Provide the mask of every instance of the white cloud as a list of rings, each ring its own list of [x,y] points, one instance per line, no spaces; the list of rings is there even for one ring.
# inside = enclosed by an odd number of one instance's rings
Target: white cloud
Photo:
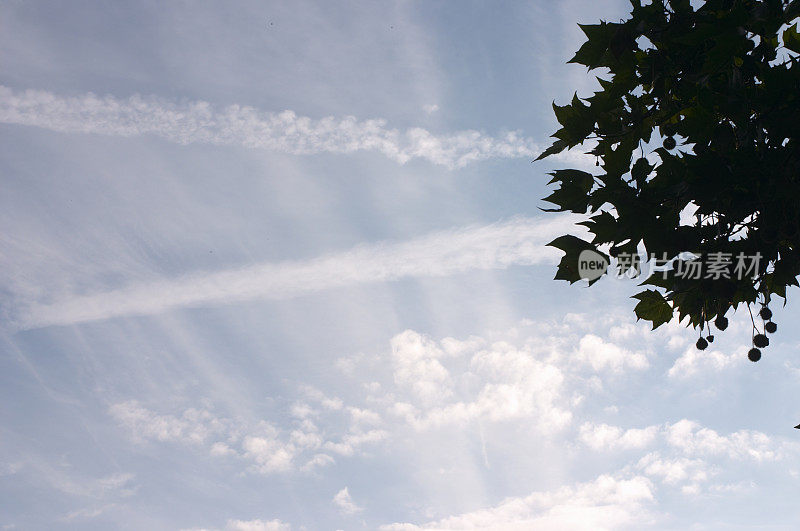
[[[746,348],[738,348],[732,352],[727,354],[719,350],[714,349],[712,350],[700,351],[691,344],[675,362],[668,372],[669,378],[684,379],[696,376],[700,374],[717,372],[743,363],[746,359]]]
[[[324,394],[323,392],[316,388],[308,385],[302,385],[300,389],[307,398],[318,403],[325,409],[330,410],[340,410],[343,406],[342,400],[337,397],[330,397]]]
[[[686,493],[699,492],[700,483],[707,481],[715,471],[707,458],[725,458],[736,461],[749,460],[758,462],[783,460],[792,450],[791,445],[772,439],[759,431],[743,430],[724,435],[690,420],[684,419],[672,424],[624,430],[619,427],[603,424],[584,423],[580,428],[579,440],[591,449],[607,451],[639,449],[658,444],[661,450],[650,453],[639,459],[635,466],[636,469],[669,485],[684,484],[683,489]],[[663,452],[671,454],[662,457]]]
[[[632,462],[624,470],[645,475],[663,485],[677,488],[685,495],[722,492],[726,489],[741,490],[741,482],[733,485],[707,485],[713,476],[723,473],[731,477],[730,471],[742,465],[732,465],[732,461],[736,462],[749,461],[758,463],[783,461],[797,453],[798,447],[792,443],[771,438],[762,432],[743,430],[724,435],[693,421],[684,419],[672,424],[625,430],[616,426],[586,422],[581,426],[578,439],[584,444],[597,451],[632,450],[653,447],[652,451]]]
[[[684,457],[672,458],[663,458],[659,453],[655,452],[646,455],[639,460],[636,466],[649,476],[654,476],[658,477],[665,483],[671,485],[685,482],[689,482],[693,490],[696,490],[699,483],[707,481],[711,473],[707,464],[703,459],[692,459]]]
[[[346,456],[350,456],[354,454],[355,450],[365,444],[379,442],[387,438],[388,432],[384,430],[375,429],[364,432],[349,433],[343,436],[339,442],[330,441],[326,442],[324,447],[336,453]]]
[[[684,419],[666,427],[666,438],[668,443],[688,454],[703,455],[726,455],[732,459],[752,459],[756,461],[774,461],[782,458],[786,450],[783,444],[778,443],[762,432],[751,430],[741,430],[727,435],[721,435],[714,430],[704,427],[693,421]]]
[[[352,457],[363,457],[368,451],[417,452],[419,443],[446,439],[455,453],[459,443],[481,452],[482,463],[489,463],[491,454],[503,448],[510,435],[515,444],[574,447],[564,437],[575,433],[577,442],[597,452],[620,452],[608,459],[630,458],[621,473],[560,490],[511,499],[494,507],[441,519],[442,512],[424,513],[423,524],[393,524],[389,529],[437,529],[479,527],[499,529],[553,528],[558,529],[631,526],[644,525],[649,517],[647,505],[654,497],[652,485],[686,495],[713,494],[712,478],[735,482],[738,478],[729,473],[731,461],[778,462],[792,451],[788,443],[748,429],[724,435],[691,420],[629,428],[591,420],[605,405],[600,401],[609,394],[602,381],[609,376],[619,382],[617,370],[639,374],[641,366],[613,360],[627,352],[625,341],[639,342],[639,334],[614,320],[572,315],[559,322],[525,322],[507,332],[491,332],[482,337],[436,339],[411,329],[392,336],[383,355],[363,356],[360,368],[348,377],[370,385],[354,385],[340,398],[315,387],[300,384],[295,398],[285,402],[289,426],[277,427],[264,421],[254,425],[218,417],[205,410],[191,409],[172,415],[158,415],[133,402],[111,407],[118,420],[142,438],[187,444],[223,459],[241,460],[250,471],[262,474],[309,472]],[[440,446],[432,445],[425,459],[444,476],[452,465]],[[337,494],[343,512],[354,503],[345,489]],[[588,336],[594,356],[577,357]],[[601,328],[615,329],[616,342],[609,341]],[[634,492],[634,502],[624,502],[621,491]],[[598,348],[615,355],[596,356]],[[574,429],[567,429],[577,417],[581,423]],[[667,342],[671,334],[664,334],[660,341]],[[602,360],[595,369],[591,360]]]
[[[588,331],[598,332],[598,326],[609,326],[620,340],[639,340],[635,327],[620,326],[617,319],[598,316],[568,315],[560,322],[542,322],[526,321],[501,336],[515,342],[495,341],[476,336],[461,340],[449,337],[437,341],[410,329],[392,338],[390,358],[394,387],[378,385],[370,396],[371,402],[389,401],[388,414],[400,418],[418,430],[449,425],[460,425],[475,420],[483,422],[500,422],[525,418],[541,432],[552,434],[570,424],[576,410],[584,403],[585,394],[599,392],[603,387],[602,373],[620,374],[627,371],[642,371],[650,365],[643,352],[631,350]],[[653,441],[660,429],[655,426],[624,431],[612,426],[585,424],[581,434],[585,443],[598,449],[606,447],[641,448]]]
[[[478,419],[493,422],[526,418],[535,419],[538,429],[546,433],[559,430],[571,421],[571,413],[563,392],[565,376],[557,366],[539,359],[528,349],[520,349],[506,343],[497,343],[470,353],[468,368],[452,375],[442,362],[447,356],[441,345],[413,331],[406,331],[393,338],[394,377],[398,387],[392,395],[394,402],[388,411],[419,430],[445,425],[460,424]],[[474,349],[482,345],[484,341],[472,341]],[[456,381],[461,392],[455,393]],[[468,351],[459,349],[458,356]],[[398,357],[402,358],[402,363],[397,362]]]
[[[267,521],[265,520],[251,520],[247,521],[239,520],[228,520],[226,527],[226,531],[290,531],[292,526],[277,519]]]
[[[219,441],[212,444],[209,450],[210,454],[214,456],[223,456],[234,455],[237,453],[232,448],[225,443]]]
[[[316,454],[304,464],[300,469],[306,472],[317,468],[321,468],[332,464],[336,461],[332,457],[326,454]]]
[[[529,265],[553,262],[561,253],[544,245],[554,236],[575,231],[574,216],[558,216],[546,220],[525,218],[518,218],[505,222],[438,232],[403,242],[362,245],[349,251],[320,257],[314,260],[263,264],[245,268],[212,273],[200,273],[154,283],[136,285],[108,292],[75,297],[46,305],[32,304],[19,318],[22,327],[31,328],[57,324],[68,324],[128,315],[154,314],[174,308],[234,302],[261,298],[282,299],[320,290],[366,283],[391,281],[407,277],[439,277],[477,269],[503,269],[513,265]]]
[[[391,339],[392,356],[394,368],[394,381],[400,386],[410,389],[415,396],[424,403],[439,403],[452,395],[452,386],[449,373],[444,367],[439,360],[445,353],[431,340],[411,330],[407,330]]]
[[[333,498],[333,502],[343,514],[352,515],[363,511],[363,508],[354,503],[350,495],[347,487],[343,487]]]
[[[225,531],[291,531],[291,525],[278,519],[268,520],[263,520],[259,519],[249,520],[229,519],[226,524]],[[181,531],[219,531],[216,529],[211,529],[205,528],[188,528]]]
[[[272,433],[265,436],[249,436],[245,437],[242,443],[242,447],[245,453],[245,457],[252,459],[256,464],[257,470],[264,474],[269,474],[275,472],[287,471],[291,468],[293,460],[295,456],[295,449],[292,445],[284,444],[277,438],[277,433]]]
[[[378,425],[382,423],[382,420],[380,415],[374,411],[367,409],[348,406],[347,410],[354,424],[359,425]]]
[[[377,152],[401,164],[417,158],[450,168],[462,167],[473,162],[493,158],[533,158],[542,150],[535,142],[512,131],[496,138],[471,129],[446,135],[436,135],[417,126],[403,131],[387,127],[386,121],[381,119],[359,120],[352,116],[340,118],[328,117],[316,120],[298,115],[291,111],[266,112],[247,106],[233,105],[217,110],[207,102],[199,101],[178,104],[154,97],[133,96],[125,99],[89,93],[74,97],[66,97],[40,90],[16,91],[0,85],[0,122],[40,127],[61,132],[98,134],[129,137],[143,135],[154,135],[179,144],[199,143],[242,146],[294,154]],[[434,105],[425,107],[426,112],[433,113],[438,107]]]
[[[447,337],[441,340],[440,343],[442,349],[447,355],[452,357],[461,355],[469,352],[473,352],[484,346],[486,343],[486,339],[476,336],[471,336],[465,340],[461,340],[451,337]]]
[[[97,507],[84,508],[72,511],[63,516],[61,520],[67,521],[74,520],[88,520],[93,519],[108,511],[117,507],[117,504],[112,503]]]
[[[467,513],[419,525],[403,523],[383,526],[382,530],[407,531],[419,529],[492,529],[515,530],[538,529],[549,530],[588,529],[614,529],[627,525],[644,524],[651,521],[647,505],[654,500],[652,483],[641,475],[624,480],[604,474],[593,481],[548,492],[535,492],[525,497],[510,498],[491,508]]]
[[[423,106],[423,110],[428,114],[432,114],[438,111],[440,107],[436,104],[429,104]]]
[[[633,429],[623,430],[619,427],[606,424],[596,424],[587,422],[580,426],[579,439],[591,449],[600,450],[636,449],[645,447],[653,443],[658,433],[658,427],[652,426],[641,429]]]
[[[159,415],[141,406],[135,400],[115,404],[110,407],[110,413],[118,422],[128,428],[135,439],[141,441],[148,439],[153,439],[164,442],[175,441],[199,445],[204,443],[211,436],[229,431],[230,427],[228,422],[219,419],[207,411],[192,408],[185,410],[180,417],[168,415]]]
[[[644,369],[650,366],[644,353],[630,351],[610,342],[605,341],[601,338],[593,334],[587,334],[581,339],[576,352],[576,359],[591,366],[595,371],[610,370],[618,373],[627,368],[636,369]]]
[[[353,457],[363,446],[383,441],[389,435],[384,429],[364,429],[382,421],[375,412],[356,408],[326,410],[345,419],[338,425],[327,417],[328,429],[322,429],[308,418],[295,419],[295,429],[281,429],[265,421],[252,424],[219,417],[206,410],[189,408],[180,415],[161,415],[145,408],[133,400],[112,405],[108,411],[121,425],[127,428],[133,440],[140,443],[149,440],[187,445],[206,451],[211,457],[234,457],[248,462],[251,471],[265,475],[300,470],[307,472],[335,462],[330,453]],[[320,402],[328,403],[337,401],[321,395]]]

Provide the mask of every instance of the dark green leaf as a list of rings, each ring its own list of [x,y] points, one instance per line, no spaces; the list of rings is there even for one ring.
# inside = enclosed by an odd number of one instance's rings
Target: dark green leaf
[[[798,33],[797,26],[791,26],[785,29],[782,35],[783,37],[784,46],[789,49],[796,53],[800,53],[800,33]]]
[[[652,322],[653,329],[655,329],[671,320],[673,316],[673,310],[669,303],[666,301],[660,292],[653,290],[646,290],[637,294],[632,297],[638,299],[639,303],[635,306],[634,311],[638,318]]]
[[[565,253],[560,262],[556,273],[555,280],[564,280],[572,284],[582,279],[580,274],[578,265],[581,252],[587,250],[595,252],[607,262],[608,258],[606,254],[601,253],[590,243],[582,239],[572,235],[560,236],[546,245],[559,249]],[[592,284],[598,279],[594,279],[588,283]]]

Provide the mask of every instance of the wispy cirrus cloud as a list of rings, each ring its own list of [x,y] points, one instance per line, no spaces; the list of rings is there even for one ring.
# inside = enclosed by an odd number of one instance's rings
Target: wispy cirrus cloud
[[[574,217],[565,216],[549,219],[517,218],[506,222],[442,231],[401,242],[363,245],[350,250],[305,261],[291,261],[263,264],[227,271],[195,274],[157,282],[130,286],[113,291],[75,297],[47,304],[34,304],[21,310],[16,322],[22,329],[76,323],[122,316],[154,314],[176,308],[228,303],[257,299],[282,299],[326,289],[414,277],[440,277],[472,270],[502,269],[514,265],[530,265],[553,262],[560,252],[545,245],[552,237],[575,230]]]
[[[388,127],[386,121],[381,119],[359,120],[352,116],[315,119],[297,115],[294,111],[268,112],[236,104],[218,109],[204,101],[176,103],[153,96],[134,95],[126,99],[89,93],[77,96],[64,96],[41,90],[18,91],[0,85],[0,122],[33,126],[61,132],[98,134],[129,137],[143,135],[154,135],[179,144],[197,143],[238,146],[295,154],[377,152],[401,164],[417,158],[450,168],[463,167],[472,162],[494,158],[532,158],[543,150],[530,138],[512,131],[496,137],[473,130],[464,130],[449,134],[438,135],[419,127],[400,130]]]

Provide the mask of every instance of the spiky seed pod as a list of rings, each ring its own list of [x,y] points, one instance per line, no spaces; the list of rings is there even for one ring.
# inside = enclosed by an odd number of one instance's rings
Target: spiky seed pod
[[[757,348],[753,348],[749,350],[748,355],[748,359],[753,362],[758,362],[761,358],[761,351]]]
[[[767,336],[763,334],[756,334],[753,339],[753,344],[755,347],[762,348],[769,346],[769,340]]]
[[[767,322],[765,325],[765,329],[767,333],[774,334],[777,330],[777,324],[773,322]]]
[[[714,323],[717,328],[722,331],[723,331],[727,328],[729,323],[727,318],[723,316],[720,316],[715,319]]]
[[[768,321],[772,318],[773,314],[771,310],[769,308],[765,307],[760,310],[759,314],[762,319],[766,321]]]
[[[714,341],[714,335],[708,335],[706,339],[707,339],[708,343],[713,343]]]
[[[663,141],[663,147],[668,150],[674,150],[677,144],[673,137],[666,137]]]
[[[696,348],[700,350],[704,350],[708,347],[708,343],[704,338],[700,337],[696,343]]]

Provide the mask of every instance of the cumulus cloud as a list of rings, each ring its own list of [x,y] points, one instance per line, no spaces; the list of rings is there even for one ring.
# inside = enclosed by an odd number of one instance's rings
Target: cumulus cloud
[[[651,521],[648,506],[654,499],[653,487],[650,481],[641,475],[624,479],[604,474],[593,481],[546,492],[536,492],[524,497],[510,498],[493,507],[450,517],[418,525],[407,523],[399,523],[383,526],[384,531],[408,531],[426,529],[502,529],[507,530],[548,529],[557,530],[580,529],[616,529],[622,526],[645,524]]]
[[[617,426],[587,422],[581,425],[579,432],[579,440],[591,449],[610,451],[645,448],[660,440],[677,452],[687,456],[720,456],[735,460],[774,461],[784,458],[791,450],[785,443],[774,440],[764,433],[753,430],[741,430],[725,435],[691,420],[683,419],[673,423],[625,430]]]
[[[678,358],[668,372],[668,377],[676,379],[685,379],[712,372],[716,372],[736,366],[746,360],[746,348],[738,348],[730,353],[726,353],[716,349],[705,351],[699,351],[693,346],[687,348],[682,355]]]
[[[666,484],[673,485],[683,482],[690,482],[689,489],[696,492],[699,483],[707,480],[710,474],[707,462],[701,459],[684,457],[670,458],[663,458],[657,451],[646,455],[639,460],[636,467],[649,476],[659,477]]]
[[[740,430],[728,435],[722,435],[714,430],[702,426],[696,422],[684,419],[666,427],[666,439],[669,444],[688,453],[707,455],[725,455],[732,459],[751,459],[757,461],[771,461],[781,459],[785,453],[786,449],[783,444],[779,444],[764,433],[752,430]]]
[[[268,520],[263,520],[259,519],[249,520],[231,519],[226,522],[225,531],[291,531],[291,525],[278,519]],[[219,531],[215,529],[201,528],[189,528],[182,531]]]
[[[452,529],[475,528],[500,529],[563,529],[636,527],[648,524],[656,489],[686,495],[721,493],[741,478],[730,472],[743,467],[789,463],[798,450],[788,442],[750,429],[723,434],[689,419],[638,427],[625,427],[593,420],[603,408],[604,378],[620,382],[619,373],[638,375],[646,368],[636,363],[615,362],[617,354],[633,352],[625,342],[641,343],[637,331],[619,325],[618,320],[573,315],[556,322],[526,322],[510,331],[463,338],[437,338],[408,329],[390,338],[382,355],[359,358],[369,385],[353,385],[346,401],[307,384],[298,386],[296,399],[287,403],[287,424],[280,427],[263,420],[254,424],[218,416],[202,408],[167,414],[153,412],[132,401],[113,405],[110,412],[138,439],[185,444],[220,459],[238,460],[251,472],[267,475],[314,471],[340,460],[391,450],[394,455],[417,452],[420,441],[447,440],[443,447],[425,446],[441,474],[446,474],[449,450],[458,451],[458,443],[480,451],[488,468],[489,455],[511,437],[515,445],[560,446],[589,453],[595,463],[599,457],[591,452],[606,452],[613,469],[595,481],[509,499],[487,509],[443,513],[431,506],[421,522],[389,524],[386,529]],[[345,486],[331,500],[343,514],[355,514],[361,511]],[[594,356],[577,356],[581,345],[591,345]],[[597,356],[597,349],[615,354]],[[350,373],[347,378],[359,379],[360,373]],[[504,453],[504,460],[520,459]]]
[[[203,101],[176,103],[155,97],[135,95],[128,98],[90,94],[68,97],[41,90],[17,91],[0,85],[0,122],[33,126],[61,132],[98,134],[129,137],[144,135],[152,135],[180,144],[198,143],[241,146],[293,154],[377,152],[400,164],[419,158],[449,168],[463,167],[470,163],[491,158],[534,158],[542,149],[531,139],[511,131],[496,138],[474,130],[465,130],[450,134],[437,135],[417,126],[403,131],[388,127],[386,121],[381,119],[359,120],[352,116],[315,119],[298,115],[292,111],[266,112],[248,106],[232,105],[219,109]],[[425,106],[426,113],[436,112],[438,105]]]
[[[277,426],[265,420],[253,424],[215,414],[203,408],[188,408],[177,413],[160,413],[147,408],[135,401],[121,402],[110,406],[110,413],[139,443],[146,440],[187,445],[214,457],[241,460],[254,472],[265,474],[312,470],[333,463],[335,458],[354,456],[389,439],[407,427],[416,432],[448,427],[458,429],[471,422],[496,425],[522,420],[539,434],[554,435],[571,424],[581,393],[598,387],[584,379],[593,371],[590,358],[576,364],[572,349],[584,337],[572,317],[564,328],[531,326],[538,335],[520,338],[517,344],[475,336],[460,339],[449,337],[437,340],[413,330],[403,331],[390,339],[386,356],[373,359],[388,370],[387,381],[361,386],[363,403],[347,403],[316,388],[302,384],[297,389],[298,398],[286,405],[290,425]],[[580,439],[595,449],[644,447],[654,436],[655,428],[625,430],[607,425],[583,424]],[[618,364],[618,370],[635,369],[635,364]],[[613,345],[603,340],[604,347],[611,350]]]
[[[576,354],[576,358],[583,363],[589,364],[595,371],[610,370],[614,372],[622,372],[625,368],[644,369],[649,365],[647,358],[643,353],[630,351],[621,347],[614,343],[605,341],[601,338],[593,334],[588,334],[581,338]]]
[[[240,520],[228,520],[226,527],[226,531],[290,531],[292,526],[277,519],[267,521],[265,520],[250,520],[246,521]]]
[[[375,443],[384,440],[388,434],[386,430],[374,429],[365,432],[351,433],[346,434],[338,441],[327,441],[324,446],[327,449],[344,456],[350,456],[354,454],[357,448],[368,443]]]
[[[505,421],[523,418],[535,418],[540,429],[546,432],[557,430],[569,423],[571,418],[563,393],[564,375],[558,367],[536,358],[530,350],[517,348],[509,344],[499,343],[469,353],[469,368],[454,375],[442,362],[447,356],[445,346],[409,329],[391,339],[395,382],[398,386],[390,412],[417,429],[464,423],[472,420]],[[455,393],[454,381],[459,380],[460,393]],[[456,349],[459,356],[468,353],[466,349]],[[484,342],[472,340],[475,348]],[[452,339],[445,342],[452,347]]]
[[[363,511],[363,508],[355,504],[352,499],[347,487],[343,487],[333,498],[333,502],[343,514],[352,515]]]
[[[128,428],[135,439],[139,441],[150,439],[161,441],[178,441],[191,444],[203,444],[210,436],[227,432],[230,428],[229,423],[216,417],[207,411],[190,408],[184,411],[180,416],[164,415],[159,415],[141,406],[135,400],[114,404],[110,408],[110,414],[121,424]]]
[[[641,429],[633,429],[623,430],[619,427],[606,424],[596,424],[587,422],[580,426],[579,440],[592,449],[599,450],[636,449],[645,447],[651,444],[655,439],[658,433],[658,428],[655,426],[651,426]]]
[[[791,445],[774,440],[762,432],[751,430],[741,430],[725,435],[686,418],[673,423],[625,430],[617,426],[587,422],[580,426],[578,438],[582,443],[596,451],[612,451],[635,450],[658,445],[660,449],[647,454],[637,462],[635,468],[640,472],[669,484],[689,483],[683,486],[691,492],[697,492],[699,484],[709,479],[712,474],[708,458],[719,458],[737,461],[778,461],[785,458],[792,450]]]
[[[298,448],[293,445],[279,440],[277,432],[273,427],[269,432],[263,436],[246,436],[242,443],[242,448],[244,452],[244,456],[254,461],[259,472],[266,474],[289,470],[292,466],[292,462],[295,457]],[[313,440],[310,447],[316,447],[319,443]]]
[[[322,427],[307,418],[296,419],[293,429],[280,428],[263,420],[254,424],[218,416],[207,410],[189,408],[178,415],[160,414],[146,408],[134,400],[111,405],[109,409],[111,416],[128,431],[135,442],[153,441],[175,443],[193,447],[217,458],[237,458],[247,463],[251,471],[266,475],[299,470],[308,471],[334,463],[332,454],[351,456],[364,446],[379,442],[386,438],[387,432],[373,426],[381,423],[380,416],[370,411],[353,408],[336,413],[343,418],[338,422],[331,418],[324,418]],[[337,401],[323,395],[319,402],[331,403]],[[309,410],[316,416],[319,411],[309,406]]]
[[[76,297],[47,304],[34,304],[20,310],[19,325],[25,328],[90,321],[120,316],[154,314],[175,308],[227,303],[255,299],[281,299],[321,290],[366,283],[385,282],[408,277],[440,277],[471,270],[503,269],[513,265],[529,265],[553,262],[561,253],[545,245],[552,237],[574,230],[574,217],[564,216],[547,219],[516,218],[505,222],[438,232],[399,243],[387,242],[360,246],[348,251],[327,255],[312,260],[262,264],[245,268],[211,273],[200,273],[158,282],[131,286],[112,291]]]
[[[585,393],[601,390],[604,376],[643,371],[649,367],[648,357],[641,351],[627,348],[620,343],[600,336],[597,324],[608,326],[618,321],[612,319],[605,323],[605,316],[592,317],[569,315],[560,322],[524,322],[504,336],[509,340],[494,341],[477,336],[460,339],[446,337],[438,341],[412,330],[406,330],[392,338],[390,357],[394,387],[377,386],[374,400],[390,396],[392,400],[389,413],[419,430],[440,426],[461,424],[475,420],[483,422],[499,422],[526,418],[542,432],[555,433],[570,424],[575,407],[583,400]],[[606,446],[640,448],[650,443],[659,431],[658,427],[624,430],[606,425],[585,424],[580,434],[586,444],[599,448]],[[628,333],[622,340],[630,342],[639,338]],[[618,329],[620,324],[614,324],[611,329]]]
[[[440,402],[452,395],[452,384],[449,373],[438,359],[443,357],[444,353],[433,341],[411,330],[408,330],[391,338],[392,357],[394,368],[394,381],[400,386],[408,389],[421,401],[425,403],[435,403]]]
[[[731,470],[731,461],[741,463],[747,461],[753,463],[780,462],[792,455],[797,455],[797,446],[787,442],[774,439],[761,432],[750,430],[741,430],[725,435],[687,419],[683,419],[674,423],[629,430],[605,424],[584,423],[580,428],[579,439],[583,444],[597,451],[632,451],[652,447],[656,448],[631,463],[626,469],[647,476],[652,480],[671,487],[679,487],[683,494],[697,494],[704,490],[708,492],[718,492],[732,487],[724,485],[708,485],[709,481],[721,471]]]

